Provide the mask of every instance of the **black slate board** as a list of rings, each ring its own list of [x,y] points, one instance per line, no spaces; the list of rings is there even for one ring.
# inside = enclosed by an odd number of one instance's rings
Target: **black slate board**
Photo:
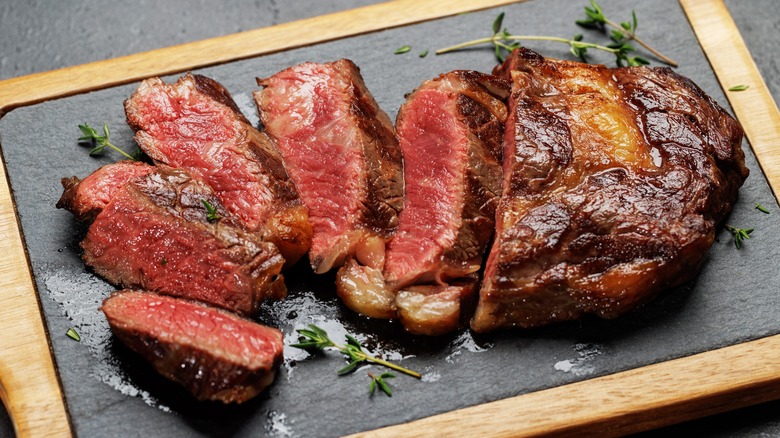
[[[502,333],[475,339],[466,331],[438,341],[406,337],[399,328],[353,316],[333,298],[332,276],[314,277],[302,266],[286,276],[291,292],[288,301],[268,306],[260,320],[280,327],[293,340],[293,329],[314,321],[338,336],[344,329],[368,339],[368,344],[396,360],[407,355],[402,364],[427,373],[423,383],[402,376],[393,380],[394,397],[368,396],[365,369],[350,377],[335,377],[341,363],[336,357],[310,357],[292,348],[277,381],[264,396],[239,407],[193,402],[182,390],[162,379],[111,338],[97,306],[112,288],[86,271],[79,258],[78,243],[85,230],[66,213],[52,208],[61,192],[58,181],[61,176],[85,176],[100,165],[113,161],[116,155],[94,160],[76,143],[78,123],[110,124],[114,141],[129,150],[133,147],[131,132],[125,125],[121,102],[136,88],[134,84],[16,109],[0,120],[0,140],[75,433],[83,436],[246,435],[299,436],[328,436],[365,430],[654,363],[780,333],[780,299],[774,297],[780,283],[772,265],[778,254],[778,207],[747,145],[747,163],[752,171],[729,223],[757,229],[741,251],[735,250],[726,231],[720,233],[701,275],[689,285],[664,295],[647,307],[612,322],[593,319],[534,331]],[[393,116],[406,94],[422,81],[450,69],[467,68],[488,71],[495,63],[490,49],[477,49],[441,56],[416,57],[419,52],[486,35],[497,12],[506,11],[505,25],[516,33],[566,36],[584,32],[572,23],[581,16],[580,6],[561,0],[544,0],[478,12],[230,64],[198,71],[225,84],[252,121],[257,119],[250,97],[255,76],[265,76],[302,61],[328,61],[346,57],[356,61],[380,105]],[[683,62],[677,71],[691,78],[723,105],[726,101],[677,3],[671,0],[655,3],[600,1],[607,11],[637,11],[643,36],[672,57]],[[528,45],[550,57],[570,57],[565,47],[553,44]],[[78,344],[63,335],[71,325],[83,335]],[[410,43],[414,50],[404,55],[392,55],[394,48]],[[757,201],[768,207],[772,215],[765,215],[752,208]],[[606,41],[605,37],[586,30],[586,40]],[[611,62],[609,56],[596,56],[597,61]]]

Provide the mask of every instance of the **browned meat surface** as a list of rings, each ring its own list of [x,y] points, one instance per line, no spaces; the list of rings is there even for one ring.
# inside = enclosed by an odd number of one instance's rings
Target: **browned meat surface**
[[[56,205],[57,208],[64,208],[74,214],[79,220],[90,221],[94,219],[110,201],[114,194],[125,184],[134,178],[145,175],[153,171],[154,167],[141,162],[127,161],[121,161],[116,163],[102,166],[90,175],[80,181],[77,177],[63,178],[61,182],[64,188],[63,194]]]
[[[94,221],[81,245],[84,251],[83,259],[95,272],[114,284],[153,291],[197,300],[246,314],[254,314],[263,298],[284,296],[286,292],[280,271],[284,261],[275,246],[252,233],[247,233],[220,203],[212,189],[183,170],[160,167],[155,172],[133,179],[118,190]],[[209,218],[204,201],[215,209],[220,218]]]
[[[341,60],[326,64],[306,63],[292,67],[257,83],[265,88],[254,95],[266,132],[275,139],[285,165],[309,211],[309,216],[314,233],[310,253],[310,261],[315,272],[322,273],[342,265],[347,257],[353,256],[363,265],[378,269],[383,268],[385,244],[398,225],[397,213],[402,207],[402,184],[401,156],[390,119],[379,107],[367,89],[358,69],[351,61]]]
[[[408,331],[419,334],[435,335],[451,331],[458,327],[461,314],[461,302],[468,299],[474,290],[483,255],[493,234],[495,210],[501,188],[501,146],[507,110],[503,101],[509,93],[509,82],[494,76],[471,71],[454,71],[425,82],[412,93],[399,111],[396,127],[404,160],[404,208],[400,214],[398,231],[387,249],[384,279],[388,284],[380,286],[376,279],[383,276],[369,267],[350,266],[339,272],[337,287],[342,298],[350,308],[370,316],[399,317]],[[361,288],[352,287],[364,278],[375,279]],[[388,296],[396,295],[391,291],[401,291],[397,299],[387,300]]]
[[[483,332],[505,327],[531,327],[577,318],[589,312],[609,319],[634,308],[666,288],[683,283],[695,275],[714,239],[716,227],[733,207],[739,188],[748,174],[741,149],[742,131],[737,122],[692,82],[667,68],[630,67],[617,69],[543,58],[530,50],[519,49],[496,72],[513,81],[504,146],[504,187],[496,218],[496,238],[489,257],[472,329]]]
[[[250,231],[262,234],[267,240],[276,244],[290,266],[307,252],[311,242],[311,227],[308,221],[308,214],[284,168],[279,155],[268,137],[253,127],[241,113],[226,89],[215,81],[204,76],[187,74],[170,86],[157,78],[147,79],[125,103],[128,124],[136,131],[136,140],[144,152],[157,162],[184,169],[203,180],[213,188],[220,203]]]
[[[104,302],[101,308],[107,318],[112,331],[122,342],[152,364],[161,375],[182,385],[199,400],[215,400],[227,403],[241,403],[257,395],[274,380],[276,370],[282,359],[283,347],[283,336],[278,330],[257,324],[228,312],[189,301],[140,291],[123,291],[113,293]]]

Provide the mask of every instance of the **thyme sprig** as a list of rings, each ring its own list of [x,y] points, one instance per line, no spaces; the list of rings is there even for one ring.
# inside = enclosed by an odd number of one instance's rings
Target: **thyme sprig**
[[[372,397],[377,387],[388,396],[392,398],[392,393],[391,389],[389,385],[384,379],[391,378],[395,378],[396,376],[389,372],[385,372],[377,376],[369,372],[368,375],[371,379],[369,387],[369,395]]]
[[[346,366],[336,372],[340,375],[346,375],[356,370],[360,364],[371,363],[383,366],[419,379],[423,376],[419,373],[396,364],[372,356],[364,351],[363,347],[357,339],[347,333],[346,338],[346,345],[341,345],[337,344],[332,341],[325,330],[313,324],[309,324],[308,328],[296,330],[301,336],[298,343],[290,345],[291,347],[303,349],[307,349],[324,351],[325,349],[332,348],[344,354],[349,361]]]
[[[743,241],[750,238],[750,234],[754,231],[752,228],[747,229],[734,227],[729,225],[725,225],[726,229],[733,235],[736,248],[739,249],[743,246]]]
[[[438,55],[488,43],[493,44],[496,57],[499,62],[504,62],[505,54],[521,46],[521,41],[548,41],[561,43],[569,45],[571,53],[586,62],[586,56],[588,49],[593,49],[611,53],[616,56],[616,63],[621,66],[625,63],[631,66],[645,65],[650,62],[639,56],[628,56],[637,49],[625,42],[619,44],[615,43],[606,46],[584,41],[582,35],[576,35],[571,38],[531,35],[513,35],[505,28],[501,29],[504,16],[504,11],[497,16],[492,25],[493,36],[469,41],[441,49],[434,52]]]
[[[139,160],[138,154],[130,155],[115,145],[110,142],[110,131],[107,124],[104,121],[102,136],[92,127],[86,123],[77,126],[84,135],[77,140],[80,142],[90,142],[93,146],[89,153],[92,156],[101,155],[106,147],[113,149],[125,157],[130,160],[137,161]]]
[[[638,20],[635,11],[632,9],[632,17],[631,21],[624,21],[618,24],[605,16],[602,8],[597,4],[595,0],[590,0],[591,7],[586,6],[585,9],[586,18],[575,22],[580,26],[593,28],[594,27],[603,29],[607,26],[611,27],[610,37],[614,43],[608,47],[618,47],[631,41],[635,42],[646,49],[663,62],[674,67],[678,66],[677,62],[662,54],[637,36],[636,31],[638,24]],[[621,65],[619,61],[617,65]]]

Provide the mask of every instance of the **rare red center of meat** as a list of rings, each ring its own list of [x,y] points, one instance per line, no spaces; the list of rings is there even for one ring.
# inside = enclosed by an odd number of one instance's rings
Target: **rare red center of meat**
[[[387,281],[392,283],[409,284],[422,274],[436,271],[430,266],[438,263],[445,248],[452,246],[459,226],[463,190],[459,188],[463,184],[468,144],[468,133],[464,125],[457,120],[457,108],[446,112],[441,109],[454,106],[453,99],[444,92],[437,90],[421,90],[405,109],[405,120],[398,127],[400,145],[404,155],[405,197],[404,209],[401,213],[397,235],[389,244],[385,273]]]

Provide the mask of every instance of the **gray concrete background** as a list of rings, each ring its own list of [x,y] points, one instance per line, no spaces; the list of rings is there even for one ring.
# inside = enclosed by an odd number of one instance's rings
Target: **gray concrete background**
[[[280,23],[378,2],[373,0],[241,0],[224,3],[190,0],[155,2],[142,0],[130,1],[94,1],[51,0],[37,1],[3,0],[0,4],[0,79],[4,79],[158,48]],[[776,100],[780,97],[780,61],[774,56],[780,36],[780,3],[776,0],[759,0],[743,1],[731,0],[726,2]],[[641,436],[658,436],[674,433],[707,436],[780,436],[780,401],[765,404],[654,431]],[[10,421],[4,409],[0,408],[0,438],[13,436]]]

